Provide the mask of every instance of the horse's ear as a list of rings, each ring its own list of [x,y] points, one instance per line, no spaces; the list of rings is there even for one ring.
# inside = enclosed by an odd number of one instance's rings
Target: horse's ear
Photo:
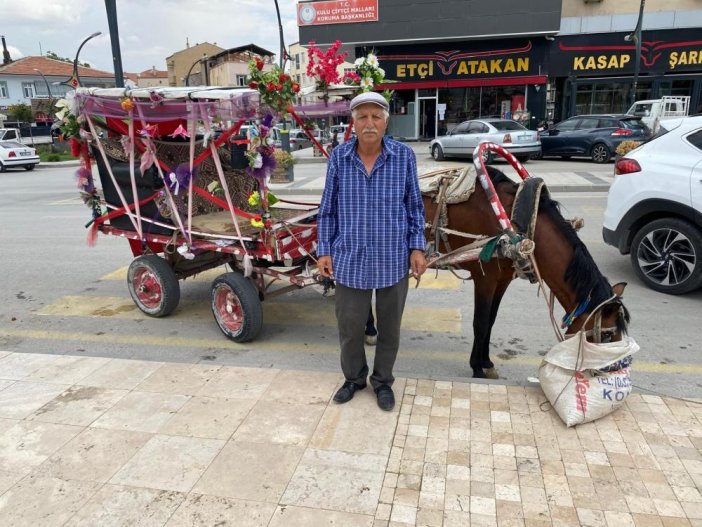
[[[614,293],[617,297],[621,297],[627,284],[626,282],[620,282],[616,284],[612,287],[613,294]]]

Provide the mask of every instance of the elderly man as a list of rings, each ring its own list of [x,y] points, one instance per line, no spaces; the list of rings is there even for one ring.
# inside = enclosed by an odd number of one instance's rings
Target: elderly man
[[[408,290],[409,272],[417,278],[426,270],[424,227],[424,212],[417,176],[416,159],[412,148],[384,136],[387,127],[389,104],[383,96],[373,91],[356,96],[350,104],[356,137],[334,149],[329,161],[325,186],[318,216],[318,267],[322,276],[336,279],[336,312],[341,351],[341,368],[346,380],[333,397],[335,402],[344,403],[352,399],[356,391],[365,388],[369,370],[364,349],[364,331],[374,288],[376,292],[376,310],[378,334],[373,371],[370,378],[380,408],[389,412],[394,408],[393,369],[399,346],[401,320]]]

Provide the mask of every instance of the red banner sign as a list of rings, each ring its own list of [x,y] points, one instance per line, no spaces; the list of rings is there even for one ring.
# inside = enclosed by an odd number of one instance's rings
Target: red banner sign
[[[305,2],[298,3],[298,26],[353,23],[378,21],[378,0],[329,0],[327,1]]]

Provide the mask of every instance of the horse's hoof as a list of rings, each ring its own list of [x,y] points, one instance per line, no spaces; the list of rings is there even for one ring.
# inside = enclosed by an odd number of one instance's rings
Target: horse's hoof
[[[372,346],[376,345],[377,341],[377,335],[365,335],[364,340],[366,345]]]
[[[485,376],[485,378],[492,379],[499,379],[499,376],[497,371],[496,368],[492,367],[493,368],[488,368],[484,370]]]
[[[486,378],[486,376],[484,370],[481,368],[473,368],[473,378]]]

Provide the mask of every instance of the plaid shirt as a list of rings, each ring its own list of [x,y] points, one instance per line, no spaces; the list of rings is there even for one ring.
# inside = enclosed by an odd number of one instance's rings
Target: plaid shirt
[[[381,152],[370,174],[366,170],[356,150],[356,138],[333,149],[328,166],[326,180],[317,220],[318,256],[331,255],[335,279],[344,286],[359,289],[373,289],[389,287],[397,283],[409,273],[409,251],[425,249],[424,224],[424,209],[419,188],[415,155],[411,148],[385,136]]]

